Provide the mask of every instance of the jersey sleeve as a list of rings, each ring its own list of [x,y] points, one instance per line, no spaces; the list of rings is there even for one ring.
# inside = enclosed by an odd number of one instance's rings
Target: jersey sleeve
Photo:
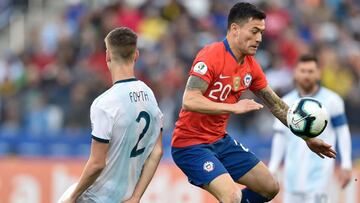
[[[331,122],[337,136],[337,141],[339,150],[341,157],[341,168],[344,169],[351,169],[352,167],[351,152],[352,151],[351,144],[351,137],[349,127],[347,123],[347,119],[345,113],[345,108],[343,99],[340,96],[336,95],[332,100],[333,104],[332,105],[334,108],[329,109],[330,118]]]
[[[109,143],[111,136],[112,129],[113,125],[113,118],[104,110],[96,106],[92,106],[90,111],[90,115],[92,130],[92,138],[100,142],[107,143]]]
[[[256,91],[260,90],[264,88],[268,85],[268,83],[266,79],[266,77],[261,67],[257,62],[254,57],[248,57],[250,58],[250,62],[252,70],[253,80],[249,88],[252,91]]]
[[[189,75],[191,75],[199,77],[204,80],[209,84],[214,79],[215,73],[214,65],[212,61],[211,59],[210,61],[210,54],[205,48],[199,52],[194,61],[191,69]]]
[[[330,113],[329,111],[331,123],[335,129],[336,128],[347,124],[347,119],[345,113],[345,109],[343,100],[339,97],[341,96],[336,95],[333,100],[333,106],[336,108],[331,108],[331,109]]]

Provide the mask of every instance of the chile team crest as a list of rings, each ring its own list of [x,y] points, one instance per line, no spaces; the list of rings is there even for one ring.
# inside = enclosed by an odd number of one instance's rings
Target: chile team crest
[[[244,78],[244,82],[243,80],[245,86],[248,87],[249,87],[252,81],[252,77],[250,73],[247,73]]]
[[[213,162],[211,161],[206,161],[203,165],[203,169],[208,172],[209,172],[213,171],[215,166]]]

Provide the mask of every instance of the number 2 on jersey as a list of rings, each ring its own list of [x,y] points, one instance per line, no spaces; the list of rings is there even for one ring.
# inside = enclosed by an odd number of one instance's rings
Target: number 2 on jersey
[[[141,148],[142,149],[137,149],[140,141],[144,136],[146,133],[149,127],[150,123],[150,115],[145,111],[141,111],[138,116],[136,120],[136,122],[140,123],[141,118],[144,118],[145,122],[145,126],[142,132],[140,133],[139,138],[136,144],[132,150],[131,151],[130,157],[135,157],[142,154],[145,150],[145,147]]]

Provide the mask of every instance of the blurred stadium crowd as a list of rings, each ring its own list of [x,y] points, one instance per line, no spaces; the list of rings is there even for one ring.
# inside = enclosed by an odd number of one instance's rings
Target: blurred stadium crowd
[[[56,1],[46,0],[3,0],[0,4],[0,34],[0,133],[15,134],[24,130],[34,135],[47,135],[65,130],[76,131],[90,128],[89,109],[94,98],[111,86],[111,79],[105,63],[104,36],[113,28],[119,26],[128,26],[139,34],[140,57],[136,65],[136,75],[153,89],[165,116],[165,129],[170,132],[177,117],[188,72],[197,51],[206,44],[223,39],[226,33],[227,15],[229,8],[237,1],[203,0],[124,0],[120,1],[102,0],[83,1],[79,0]],[[360,2],[356,0],[275,0],[267,1],[254,1],[267,12],[266,30],[262,45],[256,56],[265,71],[271,86],[282,96],[293,88],[292,75],[293,67],[299,55],[311,51],[318,55],[323,74],[322,84],[338,93],[345,99],[348,118],[353,135],[360,134]],[[238,129],[245,134],[271,135],[272,118],[266,111],[262,111],[232,118],[230,129]],[[246,94],[247,98],[253,94]]]

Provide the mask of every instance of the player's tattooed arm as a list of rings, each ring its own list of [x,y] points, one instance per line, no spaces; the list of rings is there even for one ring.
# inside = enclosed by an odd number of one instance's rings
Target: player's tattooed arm
[[[187,82],[186,86],[186,90],[198,90],[202,93],[203,93],[207,90],[208,86],[208,83],[204,80],[199,77],[195,76],[190,76]]]
[[[286,116],[287,118],[288,105],[268,86],[256,92],[253,93],[258,97],[261,98],[265,105],[269,108],[273,115],[277,117],[283,124],[287,126],[287,121]]]
[[[206,81],[199,77],[191,75],[188,79],[183,97],[183,101],[182,105],[183,109],[190,111],[192,111],[202,113],[214,113],[211,111],[211,107],[207,108],[202,108],[207,106],[205,104],[212,101],[209,100],[203,95],[206,91],[208,87],[208,83]]]

